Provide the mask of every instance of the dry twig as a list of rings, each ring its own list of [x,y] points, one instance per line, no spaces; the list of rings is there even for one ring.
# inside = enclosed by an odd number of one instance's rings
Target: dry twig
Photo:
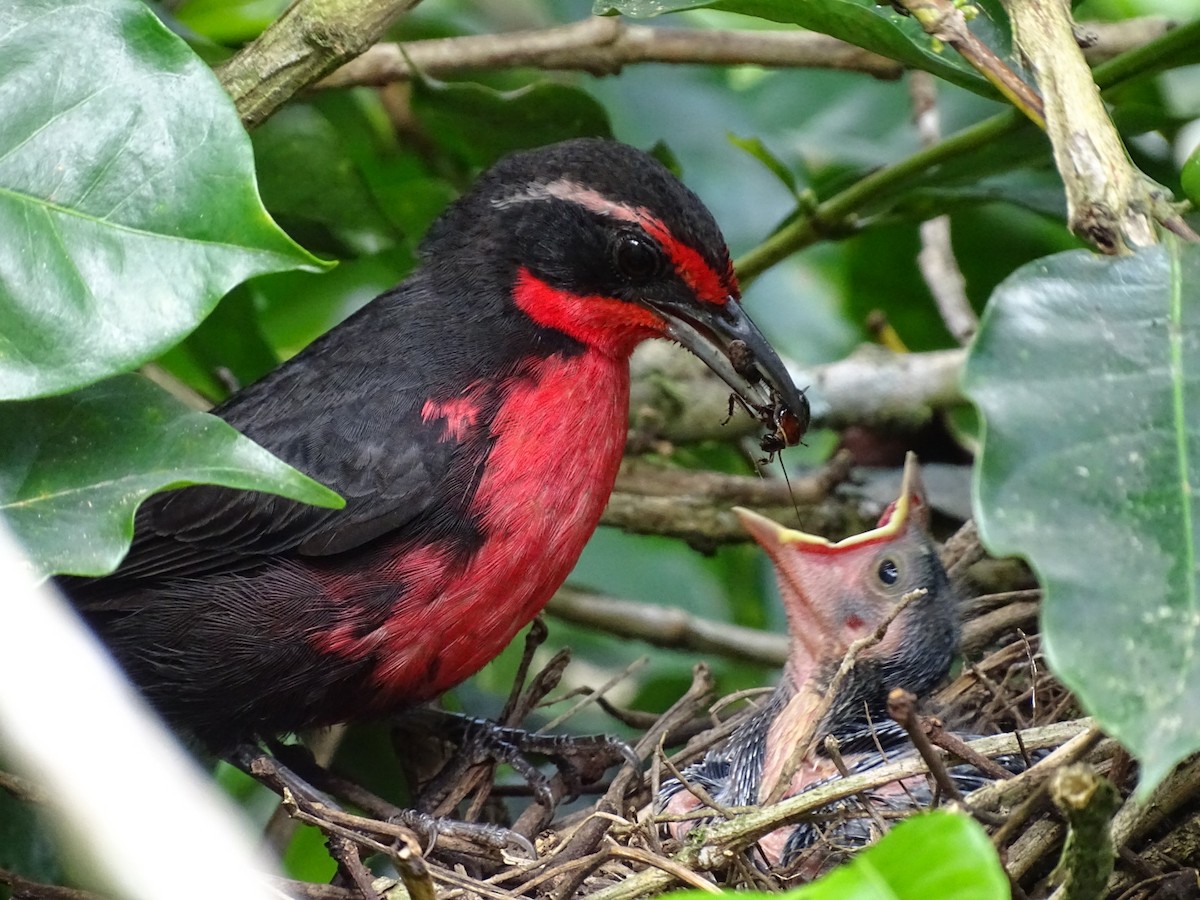
[[[980,324],[966,293],[965,279],[955,257],[951,240],[950,215],[940,215],[922,222],[919,229],[921,247],[917,259],[918,266],[949,332],[962,347],[969,344]],[[928,72],[914,71],[909,76],[910,93],[912,97],[915,123],[923,146],[932,146],[942,138],[936,99],[936,81]]]
[[[217,69],[217,75],[235,103],[244,124],[250,129],[264,121],[296,93],[369,48],[395,19],[416,4],[417,0],[297,0],[251,43]]]
[[[384,84],[411,78],[410,64],[425,75],[437,77],[479,70],[528,66],[548,70],[576,70],[599,76],[618,74],[625,65],[645,62],[848,69],[890,79],[898,78],[903,70],[898,63],[825,35],[795,30],[783,31],[662,28],[634,25],[619,17],[593,17],[572,24],[528,31],[418,41],[405,44],[378,44],[325,79],[317,86],[325,88]]]

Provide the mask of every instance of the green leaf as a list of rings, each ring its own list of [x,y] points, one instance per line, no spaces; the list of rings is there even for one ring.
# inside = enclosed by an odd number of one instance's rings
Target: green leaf
[[[373,92],[324,92],[310,99],[312,105],[335,130],[342,154],[353,163],[379,210],[412,253],[435,218],[459,193],[451,182],[452,172],[442,170],[441,161],[397,138],[395,127],[379,95]]]
[[[907,819],[897,825],[877,843],[819,880],[795,890],[777,894],[737,892],[739,900],[931,900],[1007,900],[1010,895],[1009,883],[991,842],[982,827],[967,816],[943,811],[934,811]],[[697,891],[666,895],[677,900],[702,900],[710,895]]]
[[[360,254],[373,253],[393,244],[400,237],[374,200],[338,129],[312,104],[296,103],[285,107],[256,129],[252,137],[263,200],[274,216],[289,226],[292,222],[317,223],[329,228],[351,251]]]
[[[1197,567],[1197,497],[1200,469],[1200,247],[1170,241],[1165,245],[1113,260],[1077,250],[1040,260],[1017,271],[994,292],[966,369],[965,389],[986,417],[984,447],[977,473],[975,505],[981,536],[993,554],[1026,556],[1044,585],[1043,630],[1045,651],[1055,672],[1105,728],[1136,754],[1143,765],[1140,791],[1143,798],[1176,762],[1200,748],[1200,589]]]
[[[137,365],[157,355],[194,328],[232,286],[254,274],[317,264],[316,260],[279,231],[260,204],[256,190],[249,142],[230,101],[209,69],[142,4],[136,0],[23,0],[0,6],[0,106],[5,112],[0,136],[0,322],[0,399],[20,399],[64,392]]]
[[[483,169],[508,153],[575,137],[611,135],[607,114],[598,102],[583,90],[551,82],[541,82],[511,91],[501,92],[478,84],[437,82],[430,79],[414,79],[413,84],[413,109],[422,124],[441,147],[473,169]]]
[[[29,879],[54,884],[63,878],[63,865],[56,855],[53,832],[29,805],[24,804],[6,790],[0,790],[0,868],[13,871]],[[11,772],[9,760],[0,758],[0,768]],[[3,892],[0,897],[8,897]]]
[[[982,827],[965,815],[935,811],[906,820],[895,827],[879,842],[821,880],[791,893],[794,900],[974,900],[1006,900],[1010,895],[1009,883],[991,842]]]
[[[231,44],[249,41],[256,37],[289,6],[288,0],[187,0],[175,9],[175,15],[180,22],[214,41]]]
[[[960,209],[996,203],[1008,203],[1060,222],[1066,219],[1066,205],[1061,183],[1045,170],[1019,170],[989,178],[979,178],[973,183],[951,183],[911,189],[901,196],[889,212],[889,217],[920,223],[931,217]]]
[[[389,252],[345,261],[330,273],[320,276],[305,272],[284,272],[255,279],[248,285],[259,312],[259,326],[267,340],[283,358],[288,358],[310,343],[315,336],[323,333],[380,294],[401,282],[410,271],[414,261],[405,249],[395,248]]]
[[[338,867],[329,854],[326,835],[314,826],[301,825],[293,831],[282,861],[283,866],[290,877],[303,881],[319,883],[327,883],[336,876]]]
[[[988,96],[997,96],[990,84],[952,49],[937,47],[915,19],[899,14],[888,5],[870,0],[710,0],[596,0],[593,9],[598,15],[614,10],[631,17],[648,17],[686,9],[709,8],[752,16],[824,33],[910,66],[928,71],[951,82]],[[972,29],[1002,57],[1007,53],[1005,29],[982,17],[971,24]]]
[[[1195,206],[1200,206],[1200,145],[1191,154],[1184,164],[1181,171],[1181,183],[1183,191],[1188,200]]]
[[[197,483],[213,483],[241,489],[267,491],[315,505],[338,508],[344,504],[339,496],[284,463],[215,416],[191,409],[139,375],[122,375],[66,396],[0,404],[0,512],[24,545],[39,572],[96,576],[113,570],[129,547],[136,507],[154,491]]]
[[[741,137],[731,133],[727,136],[729,141],[765,166],[788,190],[794,196],[799,198],[800,193],[795,174],[770,150],[759,137]]]
[[[186,384],[214,402],[224,399],[231,391],[256,381],[278,365],[280,360],[264,336],[256,308],[256,294],[247,283],[238,286],[223,298],[209,317],[183,341],[158,359],[158,363]]]

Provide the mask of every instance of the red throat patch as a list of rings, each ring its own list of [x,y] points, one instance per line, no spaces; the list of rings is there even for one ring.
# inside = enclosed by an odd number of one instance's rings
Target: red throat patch
[[[523,266],[518,272],[514,289],[514,298],[517,306],[539,324],[558,330],[612,358],[625,359],[642,340],[665,335],[667,322],[646,307],[608,297],[581,295],[557,288],[539,279]]]

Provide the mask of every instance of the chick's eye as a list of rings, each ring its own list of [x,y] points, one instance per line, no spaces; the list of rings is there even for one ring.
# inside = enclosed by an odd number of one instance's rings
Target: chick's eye
[[[892,558],[886,558],[879,563],[877,571],[877,575],[881,583],[887,586],[893,586],[900,580],[900,572],[897,563]]]
[[[615,261],[617,269],[623,276],[633,279],[646,279],[656,274],[659,267],[659,255],[655,247],[641,237],[627,236],[619,240],[615,250]]]

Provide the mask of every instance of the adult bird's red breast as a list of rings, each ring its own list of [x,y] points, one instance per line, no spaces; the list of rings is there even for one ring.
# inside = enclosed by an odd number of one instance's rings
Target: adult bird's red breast
[[[383,715],[437,696],[486,665],[537,613],[568,574],[595,528],[614,483],[627,431],[630,352],[648,337],[674,339],[698,355],[753,409],[806,422],[808,408],[777,356],[742,310],[730,258],[717,225],[700,200],[651,157],[617,142],[583,139],[507,156],[488,171],[430,228],[414,273],[266,377],[236,394],[214,411],[257,442],[347,499],[343,511],[320,509],[264,494],[197,485],[152,498],[139,512],[132,552],[116,573],[98,581],[65,581],[70,596],[134,681],[168,720],[217,749],[246,738]]]

